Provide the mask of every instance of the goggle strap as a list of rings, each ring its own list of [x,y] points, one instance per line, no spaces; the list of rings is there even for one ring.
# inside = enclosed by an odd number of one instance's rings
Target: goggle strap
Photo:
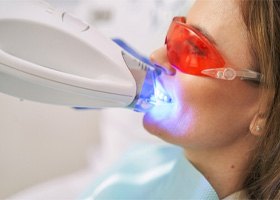
[[[241,80],[250,80],[260,82],[262,81],[262,74],[258,72],[256,72],[248,69],[246,70],[239,70],[235,72],[237,72],[237,76],[241,78]]]

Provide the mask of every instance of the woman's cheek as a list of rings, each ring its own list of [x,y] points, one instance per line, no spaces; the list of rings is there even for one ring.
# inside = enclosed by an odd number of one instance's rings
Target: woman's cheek
[[[193,84],[189,84],[195,79],[195,77],[186,75],[179,72],[177,72],[176,76],[170,77],[168,76],[163,78],[162,80],[167,91],[172,97],[173,101],[169,104],[158,105],[153,108],[150,112],[146,113],[144,120],[144,126],[147,130],[153,134],[158,135],[166,135],[166,134],[171,136],[180,137],[188,133],[189,130],[194,121],[194,115],[191,109],[195,108],[195,105],[191,105],[194,98],[192,91]]]

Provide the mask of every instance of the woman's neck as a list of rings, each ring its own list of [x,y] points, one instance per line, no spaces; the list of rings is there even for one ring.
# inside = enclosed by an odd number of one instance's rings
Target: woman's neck
[[[251,156],[254,145],[256,143],[256,139],[252,136],[248,135],[248,136],[236,141],[232,144],[227,146],[214,148],[200,149],[190,149],[186,148],[185,153],[187,158],[205,177],[213,187],[217,193],[220,198],[224,198],[229,195],[241,189],[243,185],[244,180],[246,177],[249,165],[249,159]]]

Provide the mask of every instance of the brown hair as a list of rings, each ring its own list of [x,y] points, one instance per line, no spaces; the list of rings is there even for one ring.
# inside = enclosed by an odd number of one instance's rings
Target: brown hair
[[[264,133],[260,136],[258,145],[255,150],[254,157],[252,160],[249,173],[244,183],[244,187],[247,191],[248,199],[280,199],[280,1],[275,0],[241,0],[241,12],[246,26],[251,47],[251,51],[255,64],[263,75],[262,89],[262,102],[268,102],[265,115],[261,116],[266,118],[266,127],[264,127]]]

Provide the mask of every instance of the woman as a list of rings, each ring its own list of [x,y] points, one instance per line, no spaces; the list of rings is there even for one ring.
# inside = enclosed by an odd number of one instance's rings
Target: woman
[[[237,0],[213,0],[209,1],[197,0],[185,19],[181,17],[174,18],[168,32],[165,45],[151,55],[151,60],[157,65],[161,66],[165,72],[161,78],[162,83],[173,96],[173,104],[168,108],[159,107],[146,114],[144,118],[144,127],[151,133],[170,143],[182,147],[184,151],[184,159],[192,164],[196,169],[189,168],[188,170],[198,170],[209,183],[206,187],[215,191],[219,199],[245,199],[280,199],[280,135],[279,131],[280,109],[280,94],[279,90],[280,66],[280,1],[265,0],[261,1]],[[108,179],[94,191],[104,190],[113,179]],[[118,176],[114,176],[115,186],[108,191],[120,191],[122,187],[116,182]],[[181,186],[177,185],[178,193],[182,187],[187,190],[189,186],[182,182]],[[175,186],[171,183],[167,188],[171,190]],[[121,167],[117,169],[121,171]]]
[[[226,81],[198,76],[192,76],[177,69],[181,63],[176,63],[172,65],[165,46],[153,53],[151,57],[153,62],[164,67],[170,76],[163,77],[166,86],[174,90],[180,108],[172,115],[158,120],[148,113],[144,119],[144,125],[147,130],[168,142],[181,146],[185,149],[185,155],[209,181],[215,189],[219,197],[223,198],[239,190],[243,190],[249,199],[280,199],[280,135],[279,131],[280,119],[279,95],[280,57],[280,1],[265,0],[261,1],[251,1],[225,0],[206,1],[198,0],[188,14],[186,24],[203,33],[216,48],[225,62],[225,66],[229,66],[235,69],[250,69],[261,72],[262,80],[260,84],[238,79]]]

